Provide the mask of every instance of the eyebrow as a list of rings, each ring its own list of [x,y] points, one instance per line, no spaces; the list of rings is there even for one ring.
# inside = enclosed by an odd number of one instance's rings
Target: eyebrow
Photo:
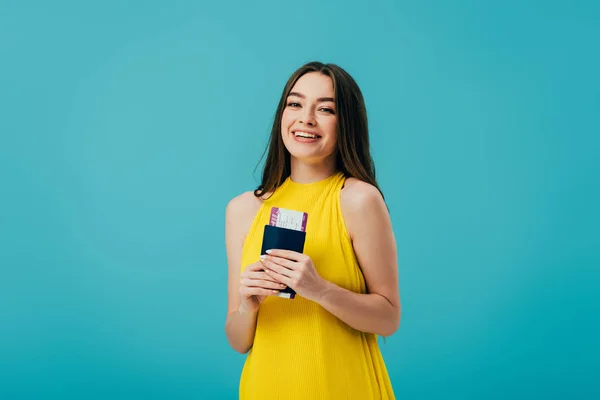
[[[317,99],[319,103],[320,102],[335,102],[334,98],[330,97],[322,97]],[[288,96],[295,96],[304,99],[306,98],[306,96],[300,93],[296,92],[290,92]]]

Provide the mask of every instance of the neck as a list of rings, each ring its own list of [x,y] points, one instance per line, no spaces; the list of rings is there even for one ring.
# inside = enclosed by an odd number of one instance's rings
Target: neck
[[[292,181],[303,184],[317,182],[325,179],[334,174],[336,170],[335,158],[328,159],[317,163],[309,163],[303,160],[298,159],[292,156],[290,161],[291,173],[290,177]]]

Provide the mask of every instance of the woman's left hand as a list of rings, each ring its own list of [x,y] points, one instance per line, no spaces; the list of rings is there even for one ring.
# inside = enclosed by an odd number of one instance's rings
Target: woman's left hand
[[[267,251],[267,256],[261,256],[261,261],[265,268],[265,272],[275,279],[291,288],[298,294],[307,299],[315,301],[323,291],[327,281],[318,274],[310,257],[304,254],[292,251],[274,249]]]

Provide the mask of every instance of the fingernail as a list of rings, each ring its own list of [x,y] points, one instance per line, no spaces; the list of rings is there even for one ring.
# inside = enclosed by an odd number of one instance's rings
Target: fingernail
[[[277,290],[272,290],[273,293],[279,293],[279,291]]]
[[[266,250],[266,253],[269,254],[273,251],[271,250]]]
[[[260,258],[262,260],[266,259],[266,255],[261,255]]]
[[[280,285],[283,289],[285,286],[284,284],[280,284]]]

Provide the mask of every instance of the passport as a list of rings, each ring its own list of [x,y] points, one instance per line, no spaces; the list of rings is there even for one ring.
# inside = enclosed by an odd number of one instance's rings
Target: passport
[[[306,232],[304,231],[269,225],[265,225],[263,235],[261,251],[261,255],[265,255],[267,250],[273,249],[277,249],[293,251],[300,253],[303,253],[306,236]],[[294,290],[289,287],[284,288],[277,296],[292,299],[297,295]]]

